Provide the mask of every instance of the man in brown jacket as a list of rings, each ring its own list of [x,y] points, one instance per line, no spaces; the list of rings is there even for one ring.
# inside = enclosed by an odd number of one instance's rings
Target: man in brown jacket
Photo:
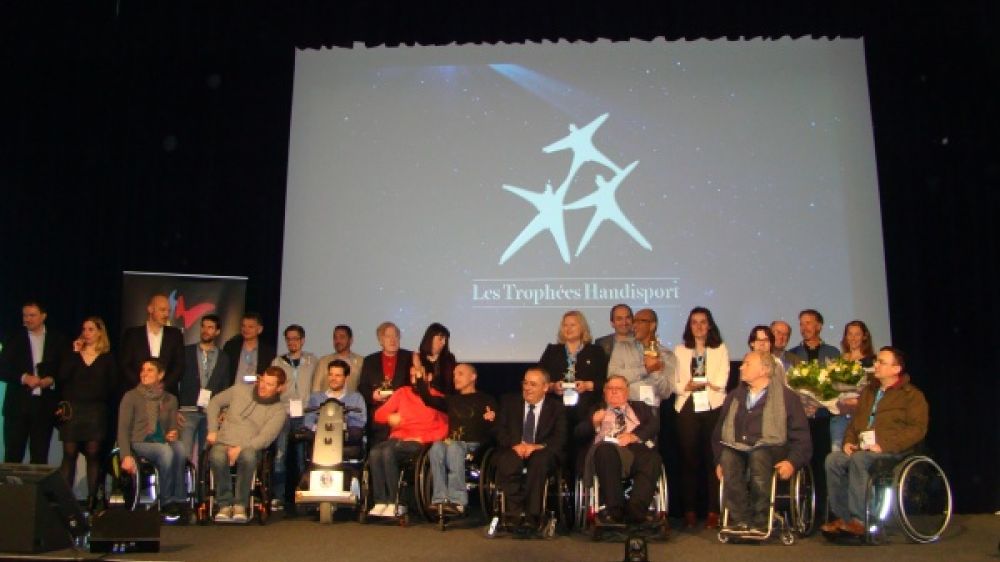
[[[831,452],[825,460],[829,506],[836,519],[820,527],[825,534],[847,534],[861,537],[864,533],[865,493],[871,465],[879,459],[900,457],[920,442],[926,434],[928,422],[928,406],[923,393],[909,382],[909,375],[905,374],[905,356],[900,350],[887,346],[880,349],[875,362],[874,381],[865,388],[860,397],[857,412],[846,432],[842,451]]]

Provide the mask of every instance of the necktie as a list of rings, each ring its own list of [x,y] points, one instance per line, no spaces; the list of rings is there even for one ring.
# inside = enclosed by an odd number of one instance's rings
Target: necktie
[[[614,409],[615,417],[613,433],[612,437],[616,437],[625,432],[626,426],[626,419],[624,411],[620,409]]]
[[[528,404],[528,412],[524,420],[522,435],[522,442],[531,444],[534,443],[535,421],[534,404]]]

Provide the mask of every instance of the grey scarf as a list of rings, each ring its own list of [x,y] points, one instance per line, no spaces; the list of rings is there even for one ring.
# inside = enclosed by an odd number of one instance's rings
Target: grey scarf
[[[735,435],[735,420],[737,408],[746,407],[735,399],[730,402],[729,410],[725,413],[721,436],[723,444],[738,450],[745,451],[750,450],[756,447],[785,445],[787,438],[787,428],[783,386],[778,378],[772,377],[767,388],[767,394],[764,398],[766,401],[763,408],[762,435],[760,440],[755,445],[751,446],[738,442]]]
[[[153,434],[156,430],[159,417],[159,412],[164,390],[161,384],[157,383],[149,386],[141,384],[137,386],[138,393],[145,399],[145,408],[147,428],[145,435]]]

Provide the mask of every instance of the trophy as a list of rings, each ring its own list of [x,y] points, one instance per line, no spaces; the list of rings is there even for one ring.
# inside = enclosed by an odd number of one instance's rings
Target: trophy
[[[574,406],[578,403],[579,395],[576,390],[575,379],[575,363],[571,363],[568,368],[561,383],[561,387],[563,391],[563,401],[566,406]]]

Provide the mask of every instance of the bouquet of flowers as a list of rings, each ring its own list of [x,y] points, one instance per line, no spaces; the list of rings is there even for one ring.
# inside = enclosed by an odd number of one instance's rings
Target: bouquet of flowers
[[[859,362],[838,358],[834,360],[827,360],[825,365],[820,365],[819,361],[815,360],[798,364],[790,369],[787,374],[787,382],[790,387],[796,390],[803,396],[807,403],[811,403],[817,407],[825,407],[835,414],[839,413],[836,400],[845,394],[857,395],[859,385],[863,380],[865,373]]]

